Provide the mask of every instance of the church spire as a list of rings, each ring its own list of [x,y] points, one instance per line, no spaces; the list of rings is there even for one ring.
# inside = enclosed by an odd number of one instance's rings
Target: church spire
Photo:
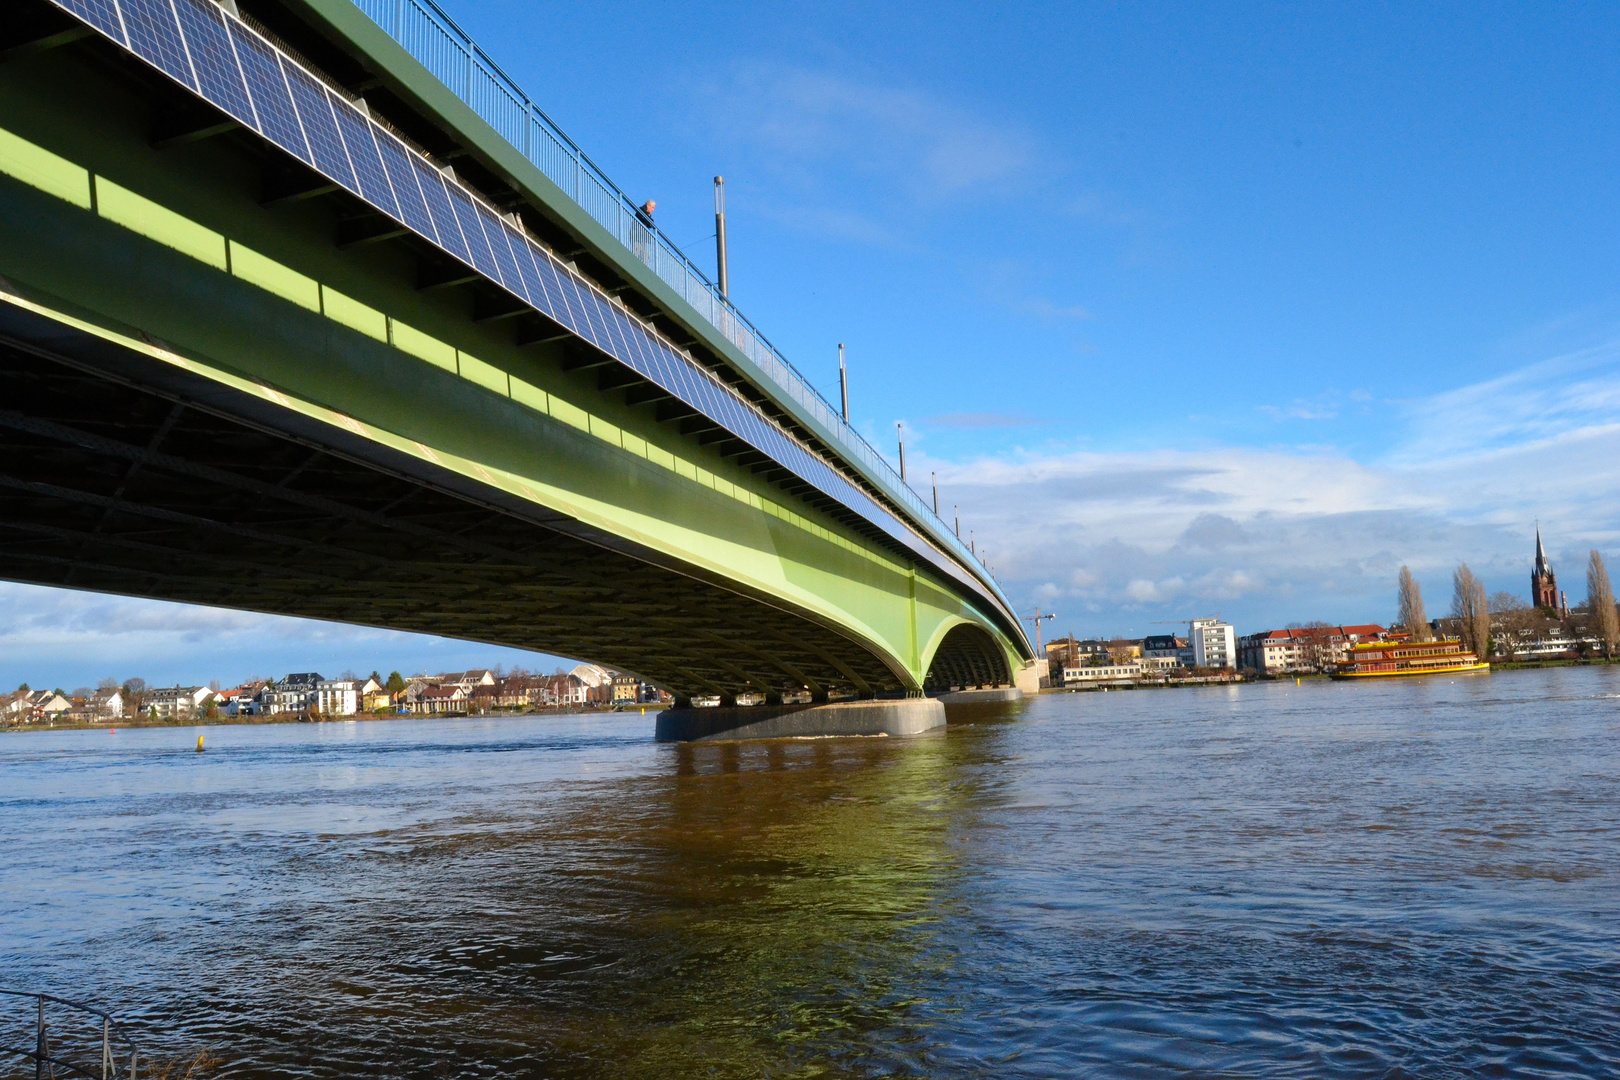
[[[1558,589],[1555,576],[1546,555],[1540,532],[1538,520],[1536,530],[1536,552],[1534,565],[1531,577],[1531,591],[1533,606],[1562,614],[1564,609],[1562,597]]]

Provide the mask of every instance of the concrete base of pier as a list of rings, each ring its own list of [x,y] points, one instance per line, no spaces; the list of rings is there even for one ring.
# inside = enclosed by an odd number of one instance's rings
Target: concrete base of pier
[[[1023,701],[1025,693],[1017,687],[998,687],[992,688],[952,691],[938,693],[931,696],[945,706],[1011,703]]]
[[[937,699],[925,698],[869,699],[811,705],[807,704],[667,709],[658,714],[656,726],[657,741],[706,741],[834,736],[917,734],[946,725],[945,708]]]

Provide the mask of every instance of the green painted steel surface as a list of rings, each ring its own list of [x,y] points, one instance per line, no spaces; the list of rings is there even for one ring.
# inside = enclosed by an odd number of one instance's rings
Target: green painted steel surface
[[[0,270],[20,302],[77,329],[149,355],[198,379],[230,387],[564,516],[709,580],[727,580],[746,594],[840,631],[854,645],[880,658],[902,688],[920,689],[939,646],[956,626],[978,626],[1013,670],[1022,665],[1019,646],[951,589],[722,456],[601,389],[590,373],[566,370],[546,349],[520,348],[495,327],[473,321],[463,297],[418,291],[411,267],[382,246],[342,250],[333,245],[331,212],[317,204],[261,207],[257,172],[223,146],[201,143],[158,152],[147,143],[145,106],[86,64],[38,60],[0,68]]]

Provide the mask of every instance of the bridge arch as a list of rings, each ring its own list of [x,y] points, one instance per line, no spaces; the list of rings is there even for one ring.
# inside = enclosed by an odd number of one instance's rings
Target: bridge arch
[[[1013,684],[1013,679],[1006,650],[990,632],[979,624],[964,620],[951,627],[939,640],[927,669],[925,689],[942,691],[954,688],[1001,686]]]

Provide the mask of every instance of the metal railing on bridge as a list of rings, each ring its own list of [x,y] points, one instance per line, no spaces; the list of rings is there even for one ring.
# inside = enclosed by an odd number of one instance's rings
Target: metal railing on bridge
[[[865,465],[881,488],[922,522],[932,522],[939,538],[994,582],[988,569],[901,477],[890,461],[869,443],[722,293],[703,271],[656,227],[647,227],[633,202],[433,0],[352,0],[369,17],[657,275],[769,377],[778,389],[808,412],[856,462]]]

